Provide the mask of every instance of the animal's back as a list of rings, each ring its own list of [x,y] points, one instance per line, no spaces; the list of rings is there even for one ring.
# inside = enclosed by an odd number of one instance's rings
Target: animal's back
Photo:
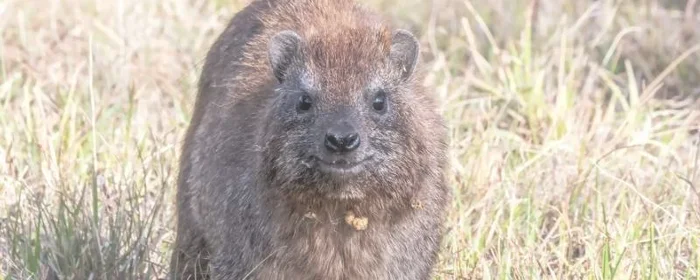
[[[255,147],[256,116],[264,103],[264,96],[256,96],[261,102],[251,99],[254,95],[243,93],[235,79],[254,72],[251,67],[244,65],[245,46],[262,32],[262,24],[258,17],[262,13],[268,12],[272,7],[263,1],[256,1],[235,15],[226,28],[214,43],[207,54],[199,80],[197,97],[195,101],[192,118],[184,140],[180,164],[177,198],[177,230],[176,249],[171,261],[172,275],[173,279],[183,279],[180,277],[194,276],[198,279],[207,279],[208,265],[214,265],[207,260],[211,257],[212,240],[217,240],[215,235],[230,234],[223,232],[214,232],[205,228],[212,229],[212,223],[219,219],[215,208],[220,207],[224,208],[230,205],[251,211],[255,203],[242,201],[247,197],[255,196],[255,192],[248,188],[231,188],[227,190],[236,193],[223,201],[215,199],[226,195],[222,185],[236,186],[246,179],[243,174],[253,166],[254,157],[249,152]],[[262,242],[252,252],[264,250],[262,243],[263,235],[259,234],[257,240]],[[245,266],[244,256],[240,255],[236,260],[241,267]],[[235,215],[230,218],[244,223],[252,219],[240,219],[240,215]],[[240,241],[242,232],[238,232],[238,238],[231,239],[232,242]],[[237,114],[227,113],[237,109]],[[253,259],[252,255],[246,258]],[[264,94],[264,90],[258,91]]]

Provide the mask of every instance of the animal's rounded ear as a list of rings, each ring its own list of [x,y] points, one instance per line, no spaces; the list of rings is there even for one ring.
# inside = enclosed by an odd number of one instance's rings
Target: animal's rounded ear
[[[414,72],[418,61],[420,49],[419,43],[416,37],[409,31],[402,29],[395,30],[392,35],[392,40],[389,57],[393,67],[400,73],[399,76],[402,80],[407,80]]]
[[[269,62],[273,73],[280,83],[283,81],[290,67],[298,57],[301,50],[302,39],[296,32],[289,30],[284,30],[272,36],[268,44],[268,52]]]

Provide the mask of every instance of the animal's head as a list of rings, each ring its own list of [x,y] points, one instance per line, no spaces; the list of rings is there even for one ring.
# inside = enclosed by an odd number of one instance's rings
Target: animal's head
[[[280,32],[271,37],[268,44],[269,68],[274,78],[277,97],[271,109],[270,118],[276,121],[267,128],[268,142],[267,156],[272,176],[281,187],[293,189],[300,189],[333,198],[360,198],[370,195],[384,195],[395,196],[409,191],[416,179],[440,148],[436,143],[442,139],[441,120],[435,111],[433,100],[423,92],[417,77],[416,69],[419,59],[419,44],[414,35],[404,30],[389,31],[381,28],[372,31],[349,29],[314,36],[307,39],[290,30]]]

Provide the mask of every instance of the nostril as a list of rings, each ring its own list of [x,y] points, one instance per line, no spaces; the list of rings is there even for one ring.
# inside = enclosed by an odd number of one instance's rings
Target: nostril
[[[327,133],[325,139],[324,144],[326,148],[330,151],[335,152],[347,152],[352,151],[356,149],[360,146],[360,139],[359,134],[355,133],[348,134],[344,136],[340,136],[336,134],[332,133]]]
[[[353,133],[345,137],[344,145],[346,150],[350,151],[354,150],[359,147],[360,143],[360,138],[358,133]]]
[[[327,134],[324,143],[327,149],[331,151],[335,152],[339,151],[342,147],[342,144],[338,137],[334,134]]]

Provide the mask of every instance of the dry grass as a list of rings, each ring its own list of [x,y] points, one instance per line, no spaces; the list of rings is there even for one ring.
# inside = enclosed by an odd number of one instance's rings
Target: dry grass
[[[564,1],[374,0],[369,3],[421,35],[429,75],[426,82],[439,98],[451,128],[454,204],[436,279],[700,279],[700,109],[700,30],[700,3],[680,1]],[[116,279],[149,279],[163,277],[173,236],[173,197],[180,143],[189,118],[203,56],[228,19],[245,4],[241,1],[138,0],[104,1],[72,0],[4,0],[0,4],[0,274],[7,278]]]

